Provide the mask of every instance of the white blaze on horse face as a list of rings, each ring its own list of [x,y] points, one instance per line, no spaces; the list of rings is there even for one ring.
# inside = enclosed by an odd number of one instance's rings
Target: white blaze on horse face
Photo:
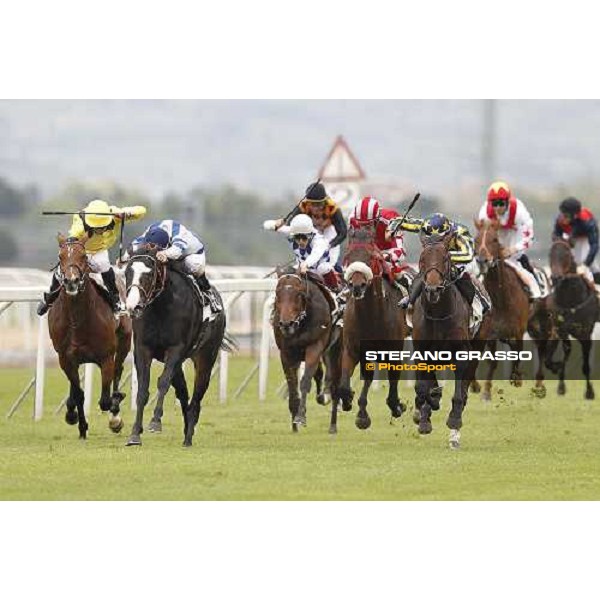
[[[126,307],[128,311],[133,311],[138,305],[140,301],[140,292],[139,287],[142,275],[146,273],[150,273],[152,270],[140,261],[134,261],[131,265],[133,275],[129,293],[128,293],[126,301]]]

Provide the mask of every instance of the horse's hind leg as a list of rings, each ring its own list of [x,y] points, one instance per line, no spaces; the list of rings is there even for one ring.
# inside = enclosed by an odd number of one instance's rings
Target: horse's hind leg
[[[586,379],[586,386],[585,399],[592,400],[596,397],[590,379],[590,355],[591,347],[592,343],[590,339],[580,340],[582,352],[582,372]]]
[[[184,437],[187,431],[188,417],[189,394],[182,365],[178,365],[180,366],[174,370],[172,381],[172,387],[174,388],[176,396],[180,403],[184,425]]]
[[[192,441],[195,429],[198,422],[201,410],[201,402],[209,386],[212,368],[217,358],[220,344],[216,344],[214,348],[205,348],[193,358],[195,373],[194,391],[190,402],[188,406],[187,425],[183,445],[187,447],[192,446]]]
[[[316,387],[316,397],[317,403],[321,405],[325,405],[325,399],[323,391],[324,370],[322,362],[319,362],[314,374],[314,379]]]
[[[126,358],[130,351],[131,347],[131,324],[122,324],[118,329],[116,333],[117,339],[117,348],[115,358],[115,367],[113,383],[113,392],[111,398],[112,405],[110,410],[113,415],[118,415],[120,411],[120,404],[127,395],[119,390],[122,375]]]
[[[486,376],[485,377],[484,388],[481,394],[481,399],[485,402],[490,402],[492,398],[491,394],[492,390],[494,374],[496,370],[497,366],[497,362],[492,360],[489,363]],[[493,353],[495,353],[497,348],[497,340],[490,340],[488,343],[488,349]]]
[[[358,402],[359,409],[355,421],[356,427],[363,430],[369,428],[371,424],[371,419],[367,411],[368,399],[368,393],[373,381],[373,371],[365,371],[365,378]]]
[[[162,430],[162,418],[163,414],[164,398],[171,385],[174,372],[182,363],[182,348],[168,350],[165,356],[165,362],[163,370],[158,379],[157,386],[158,393],[153,415],[148,427],[149,432],[160,433]]]
[[[400,402],[398,393],[399,373],[390,371],[388,373],[389,390],[386,402],[390,410],[392,418],[400,418],[406,409],[406,405]]]
[[[562,343],[563,354],[562,361],[558,365],[558,372],[559,382],[557,392],[560,395],[564,395],[566,392],[565,377],[565,372],[568,361],[571,351],[572,346],[567,333],[567,337],[563,338]]]
[[[143,416],[144,410],[149,398],[150,371],[151,371],[152,356],[144,347],[135,348],[134,357],[138,383],[138,389],[136,401],[136,416],[131,433],[126,443],[127,446],[134,446],[141,445],[141,434],[143,431]]]

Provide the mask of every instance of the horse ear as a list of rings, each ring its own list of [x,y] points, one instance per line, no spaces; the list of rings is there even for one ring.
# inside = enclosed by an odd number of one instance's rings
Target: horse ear
[[[473,222],[477,230],[481,230],[483,228],[484,224],[483,219],[479,219],[476,217],[474,217]]]
[[[89,240],[89,236],[87,232],[78,240],[85,245],[85,243]]]
[[[60,232],[58,232],[57,235],[57,240],[59,247],[63,245],[66,241],[66,239],[65,235]]]

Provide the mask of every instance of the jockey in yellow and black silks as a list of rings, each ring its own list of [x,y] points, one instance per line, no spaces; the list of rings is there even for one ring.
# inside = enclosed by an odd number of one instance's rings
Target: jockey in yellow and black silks
[[[104,283],[109,293],[113,309],[116,313],[122,309],[113,269],[111,265],[108,251],[119,239],[123,222],[135,221],[144,217],[146,213],[146,208],[142,206],[124,207],[109,206],[105,201],[96,199],[89,203],[81,213],[74,215],[68,239],[81,239],[86,236],[85,248],[91,270],[96,273],[100,273]],[[60,283],[54,273],[49,293],[44,293],[44,300],[38,305],[37,314],[41,316],[46,313],[58,296],[60,289]]]

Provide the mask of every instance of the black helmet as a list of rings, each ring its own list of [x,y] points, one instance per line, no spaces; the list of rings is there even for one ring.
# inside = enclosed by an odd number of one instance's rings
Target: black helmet
[[[573,197],[569,197],[562,201],[559,208],[562,213],[572,216],[572,217],[578,214],[581,210],[582,206],[580,201]]]
[[[327,196],[325,188],[322,183],[316,182],[309,186],[306,190],[306,200],[313,202],[321,202],[325,200]]]

